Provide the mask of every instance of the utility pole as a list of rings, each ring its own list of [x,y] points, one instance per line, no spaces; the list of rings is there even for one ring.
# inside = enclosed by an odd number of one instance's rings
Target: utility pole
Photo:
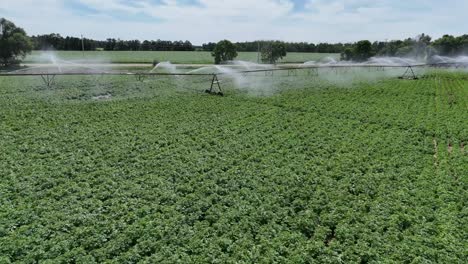
[[[81,36],[82,48],[83,59],[85,56],[84,43],[84,39],[82,34]]]

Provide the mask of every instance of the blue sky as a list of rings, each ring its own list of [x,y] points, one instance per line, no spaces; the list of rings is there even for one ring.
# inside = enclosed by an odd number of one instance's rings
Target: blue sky
[[[259,39],[276,39],[288,41],[329,42],[349,42],[365,39],[375,40],[398,39],[415,36],[423,32],[436,37],[446,33],[458,35],[468,33],[466,10],[468,10],[468,0],[282,0],[101,0],[0,0],[0,16],[11,20],[31,34],[57,33],[78,36],[82,34],[90,38],[105,39],[109,37],[127,39],[152,39],[189,40],[196,44],[223,39],[230,39],[234,41],[247,41]]]

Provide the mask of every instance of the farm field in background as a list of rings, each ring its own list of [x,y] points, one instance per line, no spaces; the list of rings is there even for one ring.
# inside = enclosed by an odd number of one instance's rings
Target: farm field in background
[[[262,263],[282,262],[357,263],[393,262],[398,263],[461,263],[466,257],[467,220],[466,215],[468,157],[466,147],[468,140],[468,73],[429,72],[419,80],[385,79],[342,86],[304,76],[281,77],[274,82],[281,88],[260,96],[236,89],[228,82],[223,82],[227,97],[212,96],[202,93],[209,84],[209,77],[179,78],[158,77],[141,82],[129,77],[60,77],[52,88],[45,87],[38,77],[0,77],[0,197],[0,262],[24,262],[131,263],[191,263]],[[208,53],[190,52],[158,59],[182,63],[204,63],[210,60]],[[131,61],[138,54],[140,62],[149,62],[158,54],[110,52],[113,62]],[[80,53],[57,53],[69,59],[79,58]]]
[[[120,63],[151,63],[155,60],[161,61],[169,61],[176,64],[213,64],[213,58],[210,52],[185,51],[170,52],[172,51],[86,51],[84,59],[83,58],[83,53],[79,51],[54,51],[54,54],[59,58],[66,60],[83,60],[90,63],[95,62]],[[278,63],[301,63],[309,61],[317,61],[329,57],[339,60],[340,54],[326,53],[297,53],[291,52],[282,60]],[[49,63],[50,59],[46,56],[41,55],[43,51],[33,51],[32,54],[28,55],[24,61],[24,63]],[[239,56],[236,58],[237,60],[257,62],[257,52],[239,52]]]

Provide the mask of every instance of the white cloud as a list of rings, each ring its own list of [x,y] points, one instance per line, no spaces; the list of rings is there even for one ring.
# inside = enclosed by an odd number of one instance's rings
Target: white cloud
[[[0,15],[12,20],[31,34],[39,34],[55,32],[65,35],[78,35],[82,33],[89,37],[100,39],[110,37],[128,39],[187,39],[197,44],[226,38],[238,41],[261,39],[279,39],[293,41],[309,41],[313,42],[328,41],[355,41],[361,39],[381,40],[414,36],[423,32],[438,36],[445,33],[458,34],[468,33],[468,29],[460,22],[465,19],[464,10],[468,10],[468,1],[456,0],[441,2],[434,0],[416,0],[404,2],[385,0],[309,0],[301,12],[293,12],[294,8],[293,0],[200,0],[200,5],[183,5],[174,0],[161,0],[162,4],[155,4],[155,1],[145,0],[124,1],[120,0],[74,0],[98,12],[88,13],[69,8],[70,0],[61,1],[57,0],[0,0]]]

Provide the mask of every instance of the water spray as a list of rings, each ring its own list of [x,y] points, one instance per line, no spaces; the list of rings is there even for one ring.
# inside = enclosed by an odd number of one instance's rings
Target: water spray
[[[414,80],[418,79],[415,68],[440,67],[450,68],[455,67],[457,68],[462,67],[468,68],[468,57],[461,57],[457,59],[449,59],[442,57],[436,57],[437,63],[419,63],[415,60],[399,58],[391,58],[387,57],[379,58],[373,58],[366,62],[361,63],[349,62],[340,62],[333,59],[326,59],[321,62],[312,61],[296,66],[288,66],[266,65],[240,61],[233,61],[226,65],[213,65],[203,67],[186,72],[178,71],[176,65],[166,62],[157,63],[153,69],[148,72],[130,72],[102,71],[93,67],[85,66],[81,64],[66,61],[58,59],[52,53],[48,53],[47,56],[52,66],[57,68],[57,71],[41,71],[42,66],[32,67],[5,73],[0,73],[0,76],[40,76],[46,86],[50,87],[55,84],[56,76],[66,76],[77,75],[82,76],[91,75],[100,76],[109,75],[134,76],[138,81],[142,81],[150,76],[211,76],[210,88],[204,91],[209,94],[223,96],[224,92],[221,86],[221,77],[232,79],[239,88],[251,89],[256,87],[260,89],[269,84],[274,85],[268,81],[277,72],[285,72],[281,76],[298,76],[298,71],[304,71],[309,76],[316,78],[320,77],[332,82],[341,80],[349,83],[350,77],[344,75],[355,74],[359,74],[365,76],[361,70],[366,70],[369,72],[379,72],[388,77],[389,73],[384,72],[390,69],[406,69],[403,75],[398,76],[401,79],[409,79]],[[82,70],[67,71],[61,67],[63,64]],[[253,81],[246,77],[250,76],[262,79],[260,81]],[[331,77],[331,75],[337,76],[343,74],[343,78]],[[376,78],[375,74],[369,77]],[[266,76],[261,78],[258,74]],[[351,75],[351,80],[356,77]],[[395,77],[395,70],[393,73]]]

